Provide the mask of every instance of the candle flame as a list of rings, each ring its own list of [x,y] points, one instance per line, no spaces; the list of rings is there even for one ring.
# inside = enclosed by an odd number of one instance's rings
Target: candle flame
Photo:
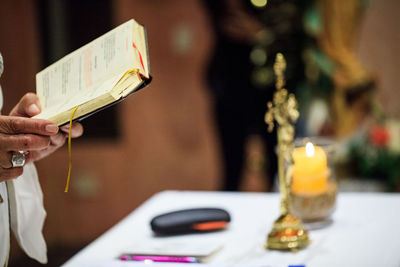
[[[314,154],[315,149],[314,148],[313,144],[310,142],[309,141],[306,145],[305,150],[306,148],[306,154],[308,157],[312,157]]]

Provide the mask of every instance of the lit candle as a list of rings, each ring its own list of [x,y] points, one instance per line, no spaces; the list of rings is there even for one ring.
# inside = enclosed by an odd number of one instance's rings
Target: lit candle
[[[300,147],[295,149],[293,153],[294,164],[292,180],[292,192],[297,193],[316,194],[324,192],[327,190],[327,180],[329,175],[329,171],[327,165],[327,159],[326,154],[322,148],[314,145],[310,142],[308,142],[305,147]]]

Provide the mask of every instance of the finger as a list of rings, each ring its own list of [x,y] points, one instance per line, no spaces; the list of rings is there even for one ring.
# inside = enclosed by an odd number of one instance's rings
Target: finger
[[[75,122],[72,124],[71,133],[71,137],[74,138],[80,137],[83,133],[84,130],[82,124],[77,122]],[[62,131],[68,135],[69,133],[69,124],[66,124],[60,128]]]
[[[56,151],[58,147],[54,146],[50,146],[42,150],[35,150],[29,151],[29,153],[26,157],[26,162],[25,164],[29,162],[34,162],[42,159]]]
[[[40,119],[25,118],[13,116],[0,116],[0,133],[12,134],[19,133],[30,133],[44,135],[55,135],[58,131],[58,126],[52,122],[46,120]]]
[[[0,168],[2,168],[7,169],[12,167],[12,161],[11,163],[13,152],[2,152],[4,153],[0,153]]]
[[[15,167],[17,168],[12,168],[6,169],[0,168],[0,182],[7,180],[13,179],[18,177],[22,175],[23,171],[23,167]]]
[[[43,149],[50,145],[50,137],[46,136],[30,134],[22,134],[14,135],[0,134],[0,151],[23,151],[36,150]]]
[[[33,150],[29,151],[29,153],[26,158],[26,162],[35,161],[37,161],[51,154],[63,145],[66,141],[66,137],[65,133],[61,132],[60,133],[51,137],[50,138],[50,145],[44,149],[40,150]]]
[[[29,151],[29,153],[26,157],[26,162],[37,161],[49,155],[55,151],[59,148],[64,144],[66,140],[66,136],[62,133],[60,133],[51,137],[50,138],[50,145],[47,147],[41,150],[33,150]]]
[[[19,102],[13,109],[10,113],[10,115],[14,116],[31,117],[36,115],[40,113],[41,111],[41,107],[39,99],[37,95],[33,93],[27,93],[21,98]]]
[[[66,136],[62,133],[58,133],[57,135],[54,135],[50,137],[50,144],[51,146],[55,146],[56,148],[60,147],[64,144],[66,140]]]
[[[12,161],[13,155],[21,152],[17,152],[11,151],[10,152],[2,153],[0,155],[0,167],[6,169],[14,167]],[[28,159],[30,153],[28,152],[24,152],[25,157],[25,161],[24,166],[27,162],[27,158]]]

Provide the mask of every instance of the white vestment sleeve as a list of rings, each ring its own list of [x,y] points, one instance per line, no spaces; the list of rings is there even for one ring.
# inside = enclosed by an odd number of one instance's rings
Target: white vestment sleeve
[[[9,197],[10,216],[11,228],[21,248],[25,251],[27,255],[42,263],[47,263],[47,247],[42,232],[42,230],[46,214],[43,204],[43,197],[36,169],[32,163],[30,163],[24,166],[24,172],[22,176],[7,182]]]
[[[0,205],[0,265],[1,267],[5,266],[8,257],[10,241],[9,238],[9,216],[8,203],[7,190],[5,182],[0,182],[0,194],[3,200],[3,201]]]

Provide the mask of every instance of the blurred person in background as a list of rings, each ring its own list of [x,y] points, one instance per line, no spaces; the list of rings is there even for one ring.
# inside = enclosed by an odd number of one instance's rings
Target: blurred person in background
[[[262,139],[264,144],[267,184],[267,190],[271,190],[277,167],[275,150],[276,140],[276,133],[268,133],[264,120],[267,102],[272,100],[272,96],[275,90],[275,80],[273,68],[276,53],[281,52],[285,56],[287,64],[285,88],[297,95],[301,117],[296,127],[297,136],[329,135],[335,137],[343,137],[357,130],[363,120],[369,113],[374,81],[356,56],[356,46],[359,28],[366,5],[366,1],[352,0],[343,3],[339,0],[268,1],[264,0],[203,0],[210,18],[215,41],[214,47],[207,70],[207,81],[214,97],[216,122],[218,127],[223,156],[224,175],[222,190],[238,190],[240,186],[244,167],[246,139],[252,134],[258,134]]]
[[[19,244],[28,256],[42,263],[47,263],[47,249],[42,233],[43,224],[46,214],[43,205],[43,198],[36,170],[33,162],[48,156],[64,144],[69,131],[69,125],[59,128],[51,121],[29,118],[40,113],[40,105],[38,97],[32,93],[26,93],[8,115],[0,115],[0,266],[7,266],[10,249],[10,230],[11,228]],[[83,127],[78,123],[73,123],[71,130],[71,137],[79,137],[83,132]],[[3,60],[0,53],[0,77],[3,72]],[[0,86],[0,109],[4,103]]]
[[[287,60],[286,81],[286,87],[290,92],[303,78],[303,68],[301,56],[303,42],[302,17],[302,8],[301,1],[265,1],[264,5],[256,3],[261,1],[226,0],[206,0],[204,3],[209,14],[215,41],[214,47],[207,70],[207,81],[214,97],[216,122],[217,121],[223,157],[224,174],[222,190],[238,190],[241,184],[245,160],[245,145],[249,136],[253,134],[259,135],[263,141],[265,154],[265,166],[267,191],[271,189],[277,167],[277,162],[275,150],[276,142],[276,132],[268,133],[264,118],[267,107],[267,102],[271,101],[275,88],[275,79],[273,71],[273,65],[276,53],[282,52]]]

